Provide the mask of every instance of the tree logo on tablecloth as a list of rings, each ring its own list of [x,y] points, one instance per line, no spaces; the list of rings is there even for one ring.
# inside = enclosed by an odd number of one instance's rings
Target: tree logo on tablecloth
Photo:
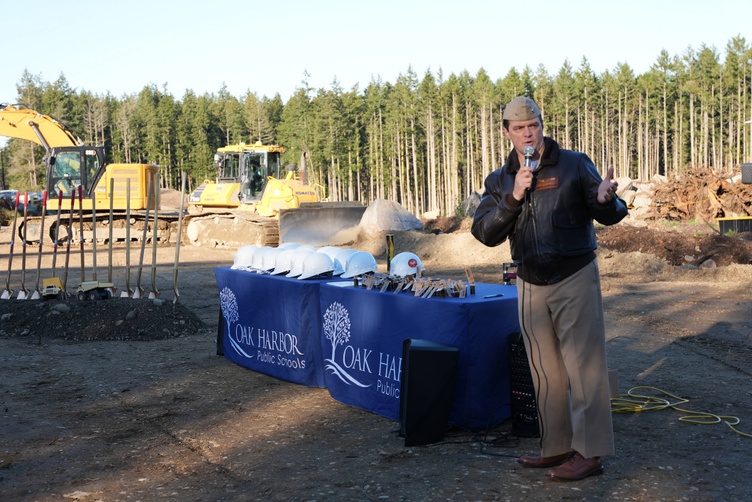
[[[332,345],[331,359],[325,359],[326,365],[326,369],[330,371],[348,385],[353,384],[362,387],[369,387],[370,385],[363,384],[353,377],[348,374],[347,370],[336,362],[336,349],[338,345],[343,345],[350,340],[350,330],[351,324],[348,310],[340,303],[334,301],[327,309],[323,317],[323,329],[326,339],[331,341]]]
[[[254,357],[245,352],[234,339],[231,335],[231,323],[239,321],[239,313],[238,304],[235,296],[231,289],[225,287],[219,292],[221,310],[227,325],[226,335],[231,344],[236,351],[248,358]]]

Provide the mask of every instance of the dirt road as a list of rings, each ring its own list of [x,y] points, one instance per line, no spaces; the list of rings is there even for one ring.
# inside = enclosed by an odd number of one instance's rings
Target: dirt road
[[[10,321],[0,321],[0,499],[17,501],[286,500],[662,500],[716,501],[746,500],[752,486],[747,467],[752,439],[736,433],[724,423],[740,418],[739,430],[752,433],[752,333],[751,266],[733,266],[710,270],[687,270],[667,266],[646,254],[603,251],[600,255],[606,309],[610,366],[618,370],[622,393],[636,386],[651,386],[690,400],[680,407],[722,415],[721,423],[704,425],[679,421],[686,414],[674,409],[614,415],[618,455],[605,460],[605,475],[572,484],[549,481],[540,470],[522,468],[514,458],[537,451],[537,438],[508,438],[509,422],[481,434],[452,430],[441,444],[405,448],[397,422],[335,402],[325,390],[298,386],[243,369],[215,354],[218,302],[213,268],[231,264],[234,251],[182,247],[179,285],[181,310],[168,319],[162,309],[172,305],[172,246],[158,249],[158,286],[163,304],[151,312],[139,312],[138,319],[156,326],[192,323],[182,308],[196,314],[206,325],[186,333],[171,329],[169,337],[149,341],[129,340],[72,341],[52,333],[22,332]],[[498,282],[504,251],[477,249],[465,235],[421,237],[399,236],[397,245],[419,249],[433,275],[455,276],[471,265],[479,282]],[[111,332],[124,325],[122,315],[136,307],[118,308],[112,303]],[[115,253],[115,281],[122,287],[124,254]],[[18,300],[0,301],[0,316],[15,310]],[[0,243],[0,274],[7,265],[7,244]],[[26,302],[24,308],[37,308],[40,316],[50,314],[35,302]],[[378,249],[378,243],[361,243],[364,249]],[[70,283],[80,280],[72,267]]]

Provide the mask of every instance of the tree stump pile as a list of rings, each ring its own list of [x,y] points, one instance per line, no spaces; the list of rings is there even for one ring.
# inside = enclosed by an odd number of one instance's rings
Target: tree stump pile
[[[726,175],[711,172],[707,170],[692,170],[668,180],[664,183],[656,184],[651,205],[650,217],[655,219],[678,220],[693,220],[708,221],[718,218],[752,216],[752,186],[733,181]]]

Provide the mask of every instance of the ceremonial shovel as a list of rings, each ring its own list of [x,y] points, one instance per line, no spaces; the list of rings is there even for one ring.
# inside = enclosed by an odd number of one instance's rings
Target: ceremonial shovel
[[[17,225],[18,207],[20,192],[16,194],[14,206],[14,215],[12,229],[9,252],[8,272],[6,280],[6,286],[0,298],[6,300],[12,298],[13,292],[10,288],[10,281],[12,269],[12,263],[15,237]]]
[[[38,299],[42,297],[39,290],[40,284],[41,265],[43,245],[44,229],[44,223],[47,205],[47,191],[43,191],[42,213],[39,237],[39,243],[37,265],[37,269],[35,289],[31,296],[31,299]]]
[[[26,265],[26,246],[27,228],[26,228],[28,209],[28,203],[29,201],[28,192],[26,192],[25,197],[23,218],[22,255],[22,269],[21,288],[16,298],[20,300],[28,298],[28,293],[25,287]]]

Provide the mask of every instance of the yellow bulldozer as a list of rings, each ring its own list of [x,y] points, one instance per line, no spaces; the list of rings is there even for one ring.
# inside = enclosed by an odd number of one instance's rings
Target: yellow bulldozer
[[[195,245],[236,247],[245,244],[276,246],[281,242],[294,242],[318,245],[328,244],[337,245],[352,242],[356,236],[358,225],[366,207],[355,202],[329,202],[324,196],[324,186],[305,184],[304,169],[299,170],[291,164],[282,170],[281,154],[285,152],[284,146],[257,143],[250,144],[240,143],[219,148],[214,156],[214,166],[217,170],[217,179],[204,181],[190,196],[188,202],[188,215],[185,220],[186,235],[189,242]]]

